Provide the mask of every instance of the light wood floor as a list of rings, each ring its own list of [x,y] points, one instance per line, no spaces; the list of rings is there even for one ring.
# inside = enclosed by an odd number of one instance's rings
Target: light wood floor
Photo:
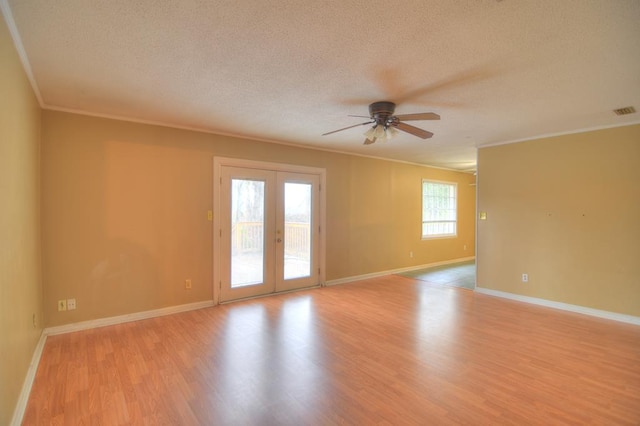
[[[113,425],[120,424],[214,425],[449,424],[600,424],[640,424],[640,327],[495,298],[459,288],[444,287],[404,277],[391,276],[349,284],[247,301],[179,314],[47,338],[23,424]]]

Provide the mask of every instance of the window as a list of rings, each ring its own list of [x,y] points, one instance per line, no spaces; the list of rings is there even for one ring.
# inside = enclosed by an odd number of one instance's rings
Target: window
[[[457,184],[423,180],[422,185],[422,238],[445,237],[456,236],[457,228]]]

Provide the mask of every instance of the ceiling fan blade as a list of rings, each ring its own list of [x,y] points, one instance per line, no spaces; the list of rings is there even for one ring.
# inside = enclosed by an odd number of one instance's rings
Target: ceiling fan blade
[[[429,112],[427,113],[420,113],[408,114],[396,115],[395,117],[399,119],[401,121],[424,120],[440,120],[440,116],[435,113]]]
[[[325,133],[321,135],[323,136],[331,134],[345,130],[356,127],[373,123],[375,122],[374,120],[366,122],[357,124],[343,128]]]
[[[364,143],[364,145],[366,145],[373,144],[376,140],[375,136],[373,139],[369,139],[367,138]]]
[[[423,139],[427,139],[433,137],[433,133],[402,122],[398,122],[391,125],[401,130],[411,134]]]
[[[347,115],[350,117],[368,118],[372,118],[370,116],[354,115]]]

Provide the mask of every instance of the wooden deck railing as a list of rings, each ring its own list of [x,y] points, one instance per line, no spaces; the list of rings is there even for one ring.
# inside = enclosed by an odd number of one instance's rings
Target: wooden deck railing
[[[237,253],[248,253],[261,251],[263,247],[263,224],[260,222],[238,222],[232,229],[232,235],[233,247]],[[310,250],[310,228],[308,223],[297,223],[293,222],[285,224],[284,240],[285,244],[285,256],[308,259]]]

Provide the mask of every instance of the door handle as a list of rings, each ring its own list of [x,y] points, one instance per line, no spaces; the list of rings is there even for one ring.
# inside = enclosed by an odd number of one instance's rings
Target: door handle
[[[277,241],[279,243],[283,242],[282,241],[282,239],[281,238],[277,238],[276,242]]]

